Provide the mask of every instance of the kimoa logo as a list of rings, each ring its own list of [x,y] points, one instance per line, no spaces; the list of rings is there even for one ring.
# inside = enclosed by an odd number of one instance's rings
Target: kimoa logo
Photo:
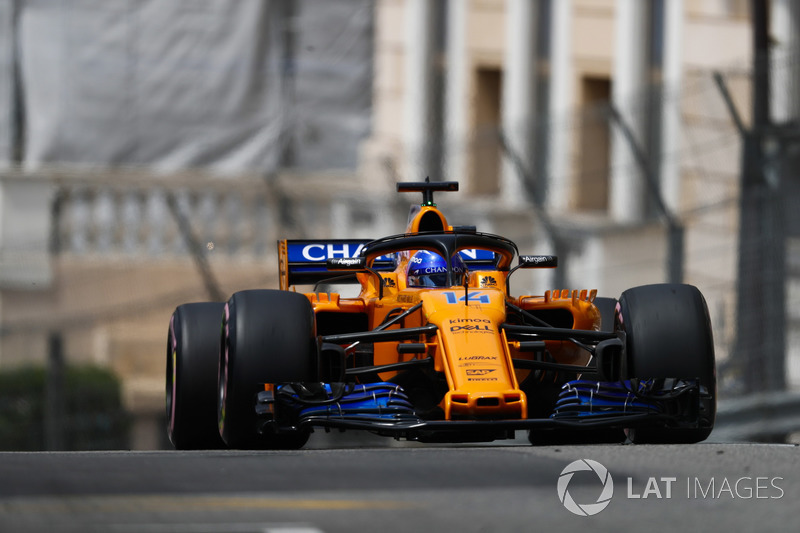
[[[614,486],[612,477],[606,468],[598,462],[590,459],[581,459],[573,462],[566,466],[560,475],[557,485],[557,490],[559,499],[566,509],[579,516],[592,516],[598,514],[607,507],[610,502],[613,495]],[[578,504],[571,496],[568,489],[569,484],[574,474],[580,471],[593,471],[598,477],[602,485],[602,489],[595,503]]]

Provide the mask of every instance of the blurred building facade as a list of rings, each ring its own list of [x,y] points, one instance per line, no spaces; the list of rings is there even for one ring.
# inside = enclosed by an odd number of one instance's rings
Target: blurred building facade
[[[182,302],[224,297],[238,289],[276,286],[275,240],[282,237],[373,237],[398,231],[413,198],[397,198],[393,184],[399,180],[460,180],[463,192],[436,198],[455,223],[466,223],[515,239],[523,252],[559,253],[563,267],[551,276],[520,278],[520,288],[535,294],[550,288],[594,288],[611,297],[635,285],[679,279],[697,285],[709,300],[724,392],[739,394],[742,370],[731,356],[738,340],[739,204],[743,143],[732,109],[748,128],[752,122],[753,52],[751,1],[745,0],[254,0],[177,2],[173,0],[52,3],[14,0],[0,4],[0,263],[0,366],[47,360],[48,339],[56,332],[64,337],[66,358],[107,364],[123,376],[126,401],[139,419],[133,447],[161,447],[166,327],[172,309]],[[772,120],[791,132],[798,118],[798,45],[800,6],[790,0],[771,0]],[[788,216],[786,238],[786,382],[800,388],[800,310],[791,305],[800,289],[800,227]],[[782,151],[794,155],[792,142],[778,140]],[[789,183],[785,196],[797,197]]]
[[[796,197],[798,110],[798,27],[800,7],[792,1],[702,0],[537,0],[485,0],[438,2],[387,0],[377,3],[374,127],[365,154],[410,180],[427,173],[460,178],[477,205],[491,205],[487,218],[512,235],[515,227],[508,212],[517,213],[517,223],[533,229],[528,244],[563,257],[566,271],[551,283],[597,287],[602,294],[618,295],[625,288],[645,283],[679,281],[695,284],[706,294],[714,321],[723,387],[735,394],[800,385],[800,352],[797,348],[798,309],[792,305],[798,290],[798,228],[790,199]],[[743,214],[746,196],[770,196],[759,209],[773,212],[753,221]],[[760,52],[755,34],[761,12],[766,30]],[[748,158],[748,139],[763,157],[756,164]],[[760,182],[742,195],[742,182]]]

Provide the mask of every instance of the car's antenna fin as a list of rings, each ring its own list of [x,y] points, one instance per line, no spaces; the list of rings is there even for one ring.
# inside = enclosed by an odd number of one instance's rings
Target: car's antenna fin
[[[423,192],[423,197],[422,206],[428,206],[435,207],[433,195],[434,191],[442,191],[453,192],[459,190],[459,185],[457,181],[431,182],[428,176],[424,182],[399,182],[397,185],[397,192]]]
[[[437,205],[433,201],[433,191],[427,188],[422,191],[423,193],[423,201],[422,205],[428,205],[433,206]],[[428,184],[431,182],[429,176],[426,176],[425,183]]]

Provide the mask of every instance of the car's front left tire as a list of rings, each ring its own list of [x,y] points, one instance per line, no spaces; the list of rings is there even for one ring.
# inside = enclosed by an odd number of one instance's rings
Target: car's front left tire
[[[245,449],[272,448],[282,449],[303,447],[310,432],[301,429],[278,433],[270,432],[260,433],[255,409],[257,393],[264,390],[264,383],[275,384],[318,381],[318,350],[315,335],[315,318],[310,302],[304,295],[292,292],[273,290],[248,290],[235,293],[225,305],[219,364],[218,399],[218,421],[220,434],[228,447]]]

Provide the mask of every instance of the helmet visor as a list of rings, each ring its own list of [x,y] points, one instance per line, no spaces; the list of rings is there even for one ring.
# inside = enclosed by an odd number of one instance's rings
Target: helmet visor
[[[447,286],[447,276],[444,272],[439,274],[426,274],[408,277],[408,282],[409,286],[415,287],[434,288]]]

